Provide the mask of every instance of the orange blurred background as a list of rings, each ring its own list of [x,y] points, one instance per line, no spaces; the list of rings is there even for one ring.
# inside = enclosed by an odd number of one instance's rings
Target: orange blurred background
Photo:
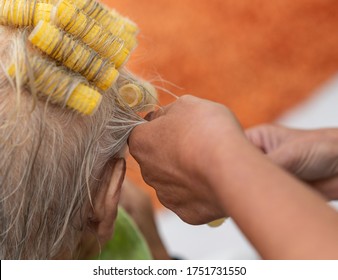
[[[259,123],[272,121],[283,112],[308,97],[312,91],[338,71],[338,0],[276,0],[272,1],[260,0],[185,0],[178,1],[168,0],[102,0],[105,4],[117,9],[120,13],[133,19],[140,26],[139,45],[128,64],[128,68],[143,77],[154,81],[156,85],[163,87],[178,95],[187,93],[206,98],[225,104],[235,112],[245,128]],[[139,184],[143,184],[136,163],[129,159],[129,176]],[[170,95],[163,93],[159,97],[162,105],[175,100]]]

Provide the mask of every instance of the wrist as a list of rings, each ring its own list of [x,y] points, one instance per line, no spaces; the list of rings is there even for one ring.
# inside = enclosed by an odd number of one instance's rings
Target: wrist
[[[264,180],[264,174],[260,175],[257,174],[263,173],[267,170],[276,168],[265,157],[260,150],[259,150],[243,137],[244,138],[238,138],[231,142],[224,145],[214,154],[212,163],[208,163],[212,166],[211,172],[203,177],[212,190],[219,198],[224,206],[224,211],[231,216],[230,207],[231,209],[233,203],[239,203],[249,190],[251,191],[254,189],[259,188],[261,180]]]
[[[244,163],[251,164],[247,161],[257,156],[261,156],[261,152],[259,151],[247,141],[247,139],[241,135],[231,136],[231,142],[225,138],[225,141],[216,146],[212,152],[205,160],[200,162],[199,166],[200,170],[199,174],[202,174],[202,179],[210,188],[214,192],[218,194],[222,192],[234,191],[231,184],[225,184],[229,179],[236,180],[236,177],[246,177],[243,169]]]

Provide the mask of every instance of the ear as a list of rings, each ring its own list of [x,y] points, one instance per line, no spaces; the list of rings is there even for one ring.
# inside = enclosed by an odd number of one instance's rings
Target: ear
[[[118,159],[113,162],[111,168],[110,166],[104,179],[102,185],[99,190],[93,201],[93,215],[90,222],[93,226],[92,228],[95,230],[101,244],[103,244],[109,240],[113,234],[114,224],[117,215],[117,211],[121,188],[123,183],[126,170],[126,163],[124,159]]]

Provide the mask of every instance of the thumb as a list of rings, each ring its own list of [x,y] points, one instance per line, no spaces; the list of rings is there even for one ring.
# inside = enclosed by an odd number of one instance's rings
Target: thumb
[[[268,153],[279,147],[291,134],[291,130],[280,126],[268,124],[264,124],[246,130],[245,133],[249,141],[264,152]]]
[[[337,170],[337,161],[336,157],[332,155],[331,147],[328,145],[319,145],[314,142],[308,142],[298,141],[279,146],[278,148],[268,153],[267,156],[276,164],[303,180],[310,181],[318,180],[330,177],[336,174]]]
[[[276,164],[292,174],[302,177],[302,167],[304,162],[306,162],[306,156],[303,154],[302,149],[298,149],[292,145],[282,145],[276,149],[271,151],[267,153],[268,158],[272,160],[272,162]]]

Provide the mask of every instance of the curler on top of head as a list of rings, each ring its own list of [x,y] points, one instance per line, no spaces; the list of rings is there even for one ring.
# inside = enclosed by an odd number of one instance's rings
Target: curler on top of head
[[[88,45],[105,58],[109,59],[114,64],[117,69],[124,65],[129,56],[129,51],[124,40],[110,33],[110,32],[71,3],[65,0],[60,0],[53,10],[52,17],[53,23],[60,27]]]
[[[42,51],[72,70],[83,75],[86,79],[94,84],[99,88],[104,91],[110,88],[115,82],[118,77],[119,73],[109,61],[103,59],[95,52],[80,42],[73,40],[71,36],[68,35],[63,31],[49,23],[41,20],[38,25],[34,29],[28,38],[31,43]]]
[[[125,43],[125,47],[131,52],[137,45],[137,41],[136,37],[139,31],[137,25],[130,20],[122,16],[115,10],[111,10],[111,11],[100,3],[94,0],[69,0],[86,14],[97,22],[105,29],[115,36],[121,38]]]
[[[91,115],[96,111],[100,104],[103,96],[96,90],[87,85],[78,77],[73,77],[68,74],[66,70],[56,66],[52,63],[36,55],[26,58],[22,55],[18,54],[19,56],[17,62],[10,65],[7,70],[8,74],[15,79],[16,76],[23,77],[20,81],[21,85],[25,86],[33,83],[37,96],[47,99],[51,103],[67,107],[85,115]],[[28,75],[28,71],[32,71],[32,75]]]
[[[103,5],[95,0],[69,0],[73,3],[80,9],[81,9],[87,14],[108,29],[112,31],[116,31],[116,27],[122,29],[126,32],[136,35],[139,31],[139,30],[136,24],[130,20],[122,16],[115,10],[111,11]]]
[[[28,40],[36,49],[40,50],[41,56],[45,55],[57,62],[56,66],[63,65],[69,69],[69,75],[77,73],[84,78],[102,94],[113,87],[119,77],[120,71],[128,60],[131,52],[137,46],[137,39],[138,27],[132,21],[109,9],[95,0],[0,0],[0,24],[19,28],[29,33]],[[66,105],[74,109],[78,107],[77,111],[86,114],[91,114],[102,99],[92,92],[97,90],[86,86],[81,83],[74,91]],[[148,91],[134,85],[132,81],[128,81],[128,76],[121,77],[128,84],[118,90],[119,86],[115,88],[127,105],[133,108],[140,107],[147,99]],[[51,92],[51,100],[55,100],[55,94]],[[47,75],[38,75],[44,77],[48,83]],[[87,96],[96,96],[94,99]],[[90,104],[85,107],[85,103]]]
[[[0,23],[3,25],[8,25],[16,27],[20,27],[33,26],[37,24],[41,20],[50,21],[51,12],[53,8],[53,5],[36,1],[30,0],[0,0]]]

